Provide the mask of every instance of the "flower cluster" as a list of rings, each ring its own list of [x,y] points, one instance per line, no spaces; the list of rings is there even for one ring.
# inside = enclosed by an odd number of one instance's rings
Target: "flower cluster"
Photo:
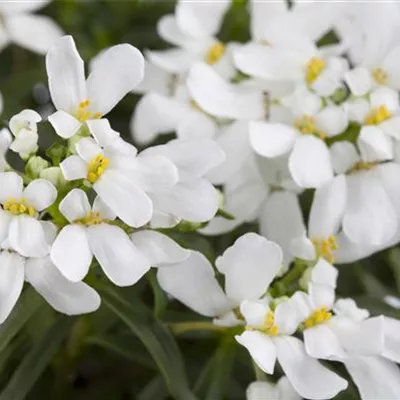
[[[400,340],[400,321],[359,308],[353,298],[340,298],[339,270],[335,265],[356,261],[400,242],[400,68],[400,45],[397,39],[400,9],[396,3],[376,4],[296,1],[289,7],[285,1],[249,1],[251,39],[247,43],[223,42],[218,37],[231,0],[200,2],[178,0],[174,13],[162,17],[157,26],[158,34],[173,47],[166,50],[146,50],[145,57],[132,45],[120,44],[104,50],[92,62],[86,79],[84,64],[70,35],[58,38],[45,55],[49,89],[55,109],[47,119],[58,138],[45,152],[39,145],[41,114],[27,109],[12,117],[0,134],[0,323],[4,322],[17,302],[25,282],[33,286],[55,310],[70,315],[94,312],[101,304],[95,285],[106,276],[115,286],[133,286],[154,266],[161,289],[200,315],[212,329],[223,331],[247,350],[258,372],[273,376],[273,381],[255,381],[247,389],[247,399],[331,399],[348,387],[343,371],[353,380],[362,399],[400,399]],[[213,263],[200,252],[181,247],[169,234],[191,230],[208,237],[225,234],[248,222],[255,222],[260,233],[248,232],[236,239]],[[146,148],[140,151],[114,130],[106,116],[130,92],[142,94],[130,121],[133,142]],[[16,152],[24,164],[24,170],[12,165],[7,152]],[[308,194],[310,207],[299,204],[303,194]],[[176,138],[167,142],[164,134],[176,132]],[[7,15],[6,26],[19,17]],[[160,134],[162,144],[152,145]],[[384,301],[397,305],[395,297]],[[277,362],[282,373],[274,372]],[[388,22],[383,31],[381,21]]]
[[[249,1],[251,39],[247,43],[223,42],[217,38],[231,3],[226,1],[200,3],[183,1],[177,3],[174,13],[161,18],[157,26],[159,36],[175,47],[161,51],[147,51],[144,82],[134,90],[144,94],[134,112],[131,122],[132,138],[142,144],[151,143],[157,136],[174,131],[178,138],[212,138],[225,151],[225,161],[208,173],[210,181],[221,188],[223,214],[219,213],[199,231],[208,237],[224,234],[247,222],[257,221],[261,236],[245,234],[215,262],[217,272],[201,253],[192,251],[188,259],[158,273],[159,283],[165,291],[201,315],[214,318],[213,323],[236,332],[236,340],[247,349],[257,366],[267,374],[272,374],[277,359],[285,375],[276,386],[261,382],[252,383],[247,398],[294,398],[325,399],[334,397],[348,385],[343,379],[316,360],[330,360],[343,363],[364,399],[398,398],[400,394],[398,363],[400,350],[393,340],[400,327],[396,320],[370,316],[367,310],[359,309],[353,299],[335,299],[337,269],[332,265],[356,261],[399,243],[399,188],[400,90],[398,27],[400,23],[399,5],[300,2],[293,3]],[[310,212],[305,215],[298,197],[305,191],[313,194]],[[225,282],[224,290],[218,283],[220,275]],[[388,385],[382,385],[383,373],[387,378]]]

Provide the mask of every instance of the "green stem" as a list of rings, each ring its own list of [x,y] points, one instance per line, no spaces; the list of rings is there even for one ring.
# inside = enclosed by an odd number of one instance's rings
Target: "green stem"
[[[223,332],[227,328],[215,325],[211,322],[205,321],[195,321],[193,322],[186,322],[172,323],[168,324],[169,327],[172,333],[176,334],[180,334],[188,332],[197,331]]]
[[[265,373],[260,369],[256,363],[252,360],[252,363],[255,375],[257,381],[267,381],[267,377]]]

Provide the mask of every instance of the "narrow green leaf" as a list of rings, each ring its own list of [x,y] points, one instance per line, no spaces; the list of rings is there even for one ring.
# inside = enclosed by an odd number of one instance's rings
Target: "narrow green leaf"
[[[0,326],[0,353],[4,350],[9,343],[25,324],[38,310],[44,303],[42,299],[32,287],[28,287],[21,296],[16,306],[11,314],[4,323]]]
[[[160,318],[166,309],[168,304],[168,299],[165,293],[161,288],[158,282],[156,274],[156,269],[152,268],[146,275],[151,286],[153,292],[154,298],[154,315],[156,319]]]
[[[156,399],[161,400],[167,399],[168,395],[163,378],[160,376],[155,377],[157,378],[152,379],[138,395],[137,394],[136,400],[152,400]]]
[[[102,295],[103,303],[118,316],[142,342],[149,352],[158,366],[170,393],[176,400],[195,400],[196,398],[189,388],[180,351],[170,331],[162,324],[154,319],[151,313],[146,316],[136,310],[142,308],[139,302],[133,306],[129,305],[122,299],[111,289],[102,289]]]
[[[55,354],[63,341],[69,333],[69,330],[75,319],[64,316],[60,316],[53,326],[51,326],[47,332],[31,349],[17,368],[7,385],[0,395],[0,400],[23,400],[29,393],[35,383],[49,364]]]
[[[234,363],[236,346],[233,337],[226,337],[221,340],[221,343],[214,355],[206,365],[196,383],[194,390],[195,394],[201,398],[206,400],[223,399],[230,380],[232,369]]]

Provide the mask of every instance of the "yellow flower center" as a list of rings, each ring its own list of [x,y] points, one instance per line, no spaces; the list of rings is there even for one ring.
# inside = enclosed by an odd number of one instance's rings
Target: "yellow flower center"
[[[95,183],[100,177],[103,174],[109,163],[109,159],[104,156],[105,155],[99,154],[91,160],[88,165],[88,171],[87,178],[91,183]]]
[[[246,330],[257,330],[262,332],[270,336],[275,336],[279,334],[279,329],[274,323],[274,313],[273,311],[269,311],[266,316],[262,327],[252,328],[254,327],[246,327]]]
[[[90,101],[87,99],[79,104],[79,106],[78,110],[76,114],[76,118],[80,121],[83,122],[90,119],[99,119],[102,117],[101,113],[96,112],[96,113],[91,112],[93,111],[87,110],[90,105]]]
[[[322,132],[316,128],[315,121],[313,117],[306,114],[295,120],[294,124],[297,129],[303,134],[311,134],[318,137],[323,141],[326,137],[326,133]]]
[[[81,224],[86,225],[86,226],[97,225],[103,222],[103,220],[101,217],[99,212],[89,212],[85,217],[75,220],[74,223],[78,223]]]
[[[316,239],[312,240],[312,241],[315,247],[318,259],[319,258],[323,258],[327,260],[328,262],[333,263],[334,261],[333,251],[337,250],[339,247],[334,236],[332,235],[327,238],[329,239],[319,240]]]
[[[332,313],[328,311],[328,307],[321,307],[313,312],[304,322],[304,327],[306,328],[310,328],[316,326],[325,322],[331,319],[332,317]]]
[[[390,118],[391,118],[392,114],[391,113],[385,105],[382,105],[378,107],[373,109],[372,109],[365,119],[364,123],[367,125],[377,125]]]
[[[372,70],[372,75],[375,81],[380,85],[386,85],[388,81],[388,75],[383,69],[379,68],[376,68]]]
[[[205,57],[207,63],[211,65],[215,64],[216,63],[220,60],[223,55],[225,51],[225,46],[222,42],[218,42],[214,44],[208,49],[208,50]]]
[[[347,172],[348,173],[350,173],[360,171],[371,170],[376,164],[377,166],[377,162],[371,162],[359,161],[351,167]]]
[[[326,67],[326,63],[325,60],[319,58],[313,57],[307,62],[306,67],[305,78],[308,84],[311,84],[316,80]]]
[[[36,210],[31,206],[26,203],[25,199],[19,200],[18,200],[14,198],[10,198],[4,205],[4,210],[5,210],[15,215],[27,214],[28,215],[33,217],[36,214]]]

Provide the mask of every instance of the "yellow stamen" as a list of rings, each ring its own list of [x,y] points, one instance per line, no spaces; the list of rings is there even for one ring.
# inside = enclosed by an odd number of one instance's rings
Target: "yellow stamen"
[[[333,263],[334,259],[333,252],[339,248],[335,236],[332,235],[327,238],[329,239],[320,240],[316,239],[312,240],[313,243],[315,247],[317,255],[317,258],[323,258],[327,260],[328,262]]]
[[[376,68],[372,70],[372,75],[375,81],[380,85],[386,85],[388,81],[388,75],[383,69],[379,68]]]
[[[33,217],[36,214],[36,210],[31,206],[27,204],[25,199],[18,200],[14,198],[12,198],[5,202],[3,209],[15,215],[27,214]]]
[[[103,222],[103,220],[101,217],[99,212],[89,212],[85,217],[75,220],[74,223],[78,223],[87,226],[97,225]]]
[[[297,129],[303,134],[311,134],[318,137],[322,140],[326,139],[326,134],[316,128],[315,121],[313,117],[306,114],[304,114],[299,118],[295,120],[294,124]]]
[[[325,322],[331,319],[332,317],[332,313],[328,311],[328,307],[321,307],[313,312],[304,322],[304,327],[309,328],[316,326]]]
[[[225,51],[225,46],[222,42],[217,42],[209,48],[206,54],[205,58],[207,63],[211,65],[215,64],[216,63],[220,60],[223,55]]]
[[[370,170],[378,163],[376,162],[372,162],[358,161],[355,165],[346,172],[349,173],[366,170]]]
[[[390,118],[391,118],[392,114],[391,113],[385,105],[382,105],[377,108],[372,109],[365,119],[365,121],[364,121],[366,125],[377,125],[386,120]]]
[[[79,108],[77,112],[76,113],[76,117],[79,121],[83,122],[90,119],[99,119],[103,116],[98,112],[94,113],[91,111],[87,109],[90,105],[90,101],[88,99],[79,103]]]
[[[325,60],[318,58],[314,57],[310,59],[306,65],[306,69],[305,78],[308,84],[312,84],[319,76],[326,67],[326,64]]]
[[[265,318],[263,328],[262,326],[261,331],[269,335],[270,336],[275,336],[279,333],[279,329],[274,323],[274,313],[273,311],[269,311],[266,316]]]
[[[99,154],[91,160],[88,165],[88,171],[87,178],[91,183],[95,183],[100,177],[103,174],[109,163],[109,159],[104,156],[105,155]]]

